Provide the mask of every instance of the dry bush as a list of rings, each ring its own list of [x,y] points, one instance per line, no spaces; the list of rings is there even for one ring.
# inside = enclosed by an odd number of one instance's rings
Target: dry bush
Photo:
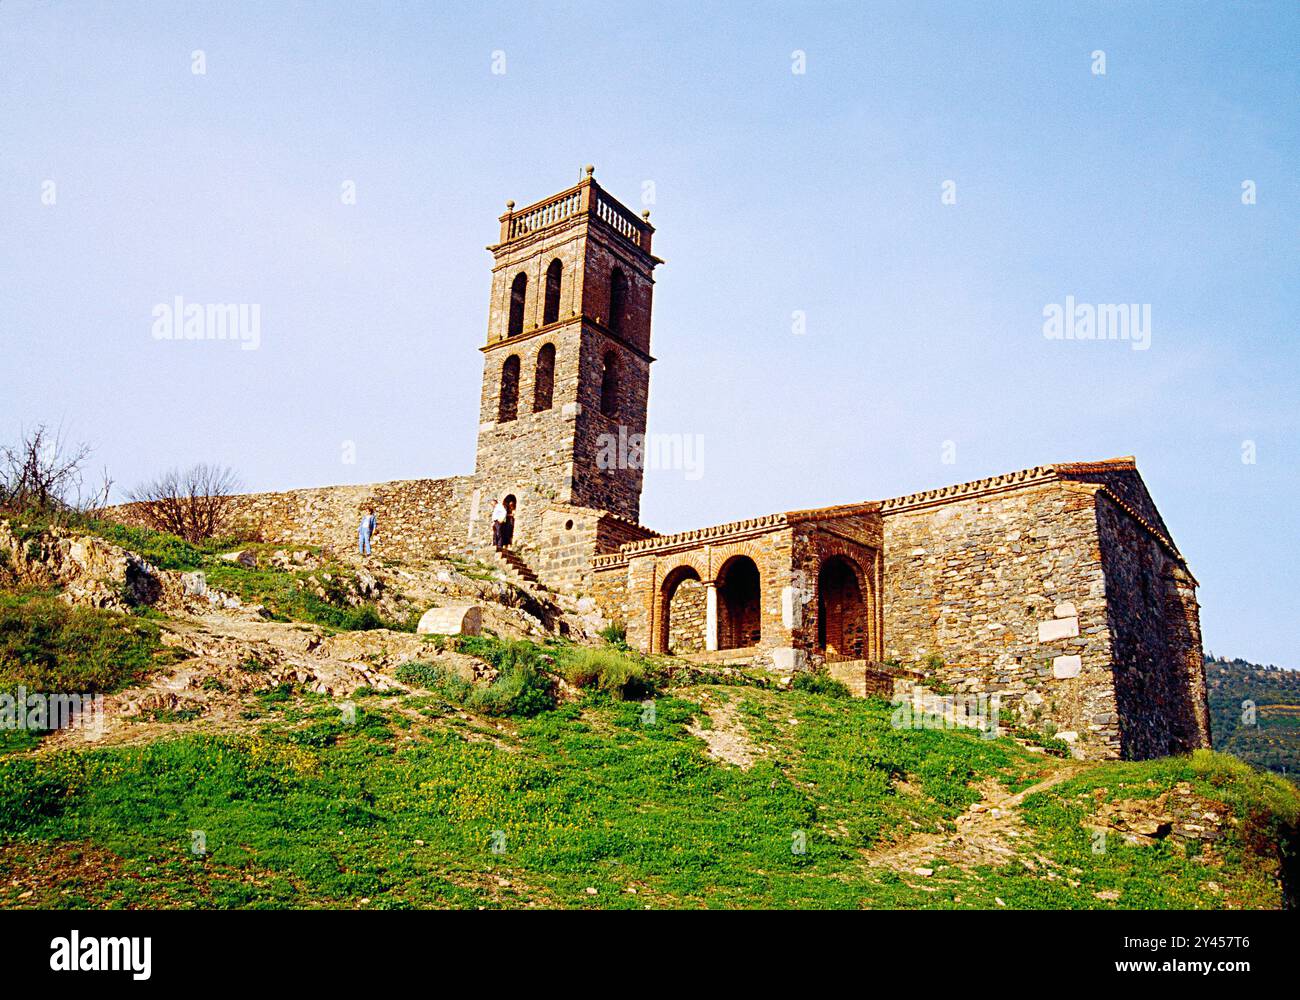
[[[148,527],[176,535],[192,544],[229,532],[235,508],[234,495],[239,487],[238,479],[228,467],[199,463],[183,471],[173,469],[138,487],[128,495]]]
[[[8,512],[50,517],[74,513],[98,516],[106,504],[113,483],[105,469],[97,486],[86,480],[86,468],[92,448],[83,443],[73,444],[67,440],[61,429],[39,424],[33,430],[23,432],[17,444],[0,447],[0,508]]]

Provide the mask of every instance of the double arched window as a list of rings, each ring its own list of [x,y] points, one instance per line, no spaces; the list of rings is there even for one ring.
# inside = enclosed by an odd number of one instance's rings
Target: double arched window
[[[504,423],[516,419],[518,411],[518,401],[520,370],[520,359],[518,355],[511,355],[504,362],[501,375],[498,414],[498,422]]]
[[[554,375],[556,352],[555,346],[548,342],[539,350],[536,361],[535,374],[533,412],[541,412],[551,408],[553,400]]]
[[[552,261],[546,272],[543,317],[543,326],[555,322],[559,319],[561,285],[563,265],[558,258]]]
[[[512,280],[507,335],[509,337],[517,336],[523,332],[528,279],[525,273],[521,272]]]

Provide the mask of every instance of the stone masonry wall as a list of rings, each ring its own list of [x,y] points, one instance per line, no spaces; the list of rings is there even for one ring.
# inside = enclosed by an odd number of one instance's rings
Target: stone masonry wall
[[[1123,757],[1142,759],[1209,746],[1208,714],[1198,619],[1190,578],[1177,560],[1129,515],[1103,495],[1096,505],[1113,643],[1113,663]]]
[[[607,513],[569,505],[556,505],[546,509],[542,516],[541,534],[530,564],[542,582],[551,588],[571,593],[586,593],[592,586],[594,556],[615,552],[623,543],[653,536],[654,532],[641,526]]]
[[[674,654],[703,652],[705,648],[707,617],[706,587],[698,581],[688,579],[681,582],[678,586],[671,605],[669,625],[669,638],[668,651]]]
[[[511,342],[486,353],[474,487],[481,493],[470,539],[477,548],[486,550],[491,542],[490,512],[497,500],[512,494],[517,498],[516,535],[522,548],[536,545],[542,531],[541,513],[553,503],[569,503],[572,495],[573,445],[578,415],[577,396],[581,368],[580,359],[582,337],[578,323],[541,335]],[[547,342],[556,348],[552,407],[534,413],[533,408],[537,355]],[[521,358],[518,413],[514,420],[498,421],[498,406],[503,365],[511,355]]]
[[[593,329],[584,329],[581,357],[581,377],[578,389],[578,411],[573,444],[572,488],[570,503],[608,511],[633,521],[639,520],[644,463],[634,446],[646,429],[649,386],[649,362],[641,355]],[[606,354],[617,358],[613,413],[608,415],[601,410],[602,373]]]
[[[237,496],[235,520],[241,530],[261,540],[286,546],[315,545],[338,551],[356,550],[357,530],[364,506],[373,506],[377,520],[375,555],[414,560],[464,549],[464,526],[459,514],[463,508],[470,480],[467,476],[442,479],[408,480],[366,485],[326,487]],[[125,504],[108,510],[108,517],[129,524],[143,524],[135,505]]]
[[[961,693],[1001,695],[1003,723],[1019,718],[1036,729],[1051,720],[1065,740],[1077,743],[1090,757],[1120,755],[1121,739],[1111,671],[1110,622],[1092,495],[1052,483],[886,513],[884,520],[885,657],[919,668]],[[942,665],[931,669],[926,660],[941,657]]]

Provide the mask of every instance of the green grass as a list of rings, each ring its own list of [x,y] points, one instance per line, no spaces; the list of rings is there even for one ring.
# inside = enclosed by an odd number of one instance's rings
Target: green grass
[[[278,620],[310,623],[340,631],[355,631],[383,628],[414,633],[418,620],[418,612],[398,621],[385,618],[372,603],[348,604],[341,583],[347,573],[338,567],[313,573],[264,567],[253,568],[222,560],[205,562],[205,575],[209,586],[235,594],[244,602],[261,604]],[[314,575],[325,589],[326,596],[322,598],[299,583]],[[322,580],[323,572],[329,572],[332,578],[329,582]]]
[[[1116,885],[1125,889],[1119,905],[1212,906],[1201,885],[1211,875],[1259,890],[1254,906],[1279,900],[1248,844],[1253,823],[1233,828],[1235,867],[1223,872],[1164,845],[1092,854],[1084,822],[1094,786],[1118,795],[1187,778],[1276,832],[1294,828],[1297,796],[1211,755],[1150,763],[1101,765],[1026,804],[1026,816],[1038,837],[1033,849],[1080,870],[1075,888],[1015,864],[969,875],[940,866],[927,885],[866,864],[869,851],[916,830],[941,830],[978,795],[973,785],[982,780],[1016,781],[1059,765],[1013,745],[964,732],[891,729],[885,703],[744,688],[698,687],[691,692],[734,701],[752,739],[771,747],[749,771],[714,761],[685,727],[702,712],[692,700],[661,696],[651,725],[639,704],[598,696],[506,726],[440,718],[415,721],[377,696],[349,716],[323,697],[266,699],[268,712],[259,736],[186,736],[148,745],[0,758],[0,904],[12,901],[11,877],[29,859],[82,851],[103,860],[109,876],[67,884],[24,905],[133,906],[365,906],[766,907],[996,906],[1103,906],[1094,893]],[[204,831],[208,854],[191,854],[193,831]]]
[[[0,691],[21,685],[29,691],[80,693],[109,693],[145,676],[172,653],[159,644],[159,627],[152,621],[90,608],[73,608],[49,593],[30,592],[0,593]]]
[[[570,646],[559,649],[557,658],[560,671],[568,682],[576,687],[600,691],[620,699],[644,698],[653,692],[654,686],[650,672],[641,658],[625,649]]]
[[[824,694],[831,697],[840,698],[850,697],[851,693],[846,685],[834,679],[826,671],[803,671],[798,673],[793,677],[792,686],[797,690],[813,693]]]
[[[543,655],[536,645],[525,641],[513,642],[487,637],[464,637],[457,641],[457,648],[467,655],[478,657],[495,666],[499,675],[489,684],[475,684],[439,664],[416,662],[403,664],[396,671],[397,678],[405,683],[431,691],[450,702],[489,716],[532,716],[555,707],[555,683],[543,667]]]
[[[201,568],[210,557],[242,546],[238,538],[210,539],[196,545],[170,534],[139,527],[126,526],[112,521],[94,519],[74,512],[63,512],[56,517],[22,514],[11,515],[9,519],[16,537],[28,542],[53,526],[96,536],[137,554],[157,568],[188,571]]]
[[[314,571],[283,569],[266,565],[266,557],[275,550],[300,547],[318,555],[319,548],[307,546],[292,547],[243,541],[237,538],[209,539],[196,546],[170,534],[65,513],[56,520],[31,516],[16,516],[10,522],[17,537],[34,545],[42,532],[56,523],[65,528],[92,534],[137,554],[159,569],[187,571],[202,570],[211,587],[233,593],[245,602],[261,604],[278,620],[310,623],[341,632],[385,628],[414,633],[419,617],[418,610],[399,620],[385,618],[373,603],[351,604],[344,583],[352,578],[351,570],[340,564],[329,564]],[[236,550],[254,553],[259,563],[252,567],[220,558],[221,554]],[[323,598],[301,584],[313,576],[326,592]]]

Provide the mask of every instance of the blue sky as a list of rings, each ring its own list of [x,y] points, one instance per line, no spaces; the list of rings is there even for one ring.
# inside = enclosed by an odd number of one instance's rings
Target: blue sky
[[[0,0],[0,437],[43,419],[89,441],[123,488],[166,466],[204,460],[232,465],[250,490],[451,475],[472,470],[492,242],[507,197],[524,204],[571,184],[589,161],[602,185],[636,209],[649,180],[658,254],[650,431],[703,436],[703,476],[668,470],[648,474],[642,520],[665,532],[785,509],[896,495],[1043,463],[1132,454],[1199,580],[1207,649],[1300,666],[1297,282],[1300,8],[1293,4],[733,4],[65,3]],[[261,305],[261,347],[154,340],[151,309],[175,298]],[[1046,340],[1042,309],[1071,295],[1079,302],[1150,304],[1151,344]],[[1244,180],[1255,182],[1256,204],[1241,203]],[[807,334],[792,334],[793,312],[806,314]],[[792,73],[793,51],[806,52],[806,73]],[[941,203],[943,182],[955,183],[956,204]],[[343,182],[355,182],[356,204],[341,201]]]

